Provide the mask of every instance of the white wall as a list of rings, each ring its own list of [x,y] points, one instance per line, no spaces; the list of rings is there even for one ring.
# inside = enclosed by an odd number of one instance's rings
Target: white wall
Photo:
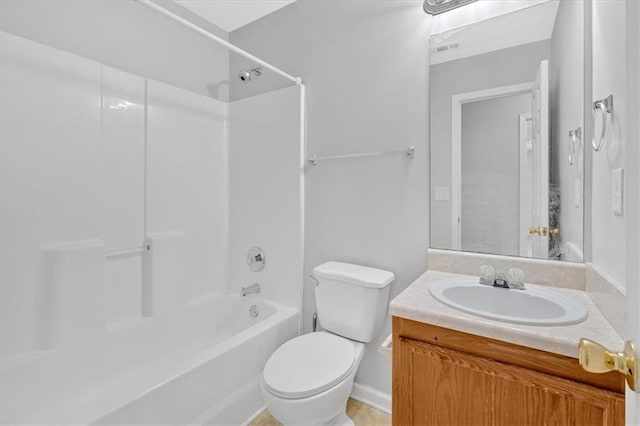
[[[225,290],[226,285],[227,209],[224,128],[224,103],[149,80],[2,32],[2,310],[2,359],[41,348],[46,344],[43,339],[42,315],[61,295],[51,293],[48,282],[53,276],[46,253],[59,244],[75,246],[98,240],[107,252],[142,246],[148,235],[177,230],[184,233],[186,298],[190,299]],[[106,276],[95,276],[96,283],[104,279],[106,304],[100,307],[109,325],[142,316],[143,264],[141,256],[110,259],[105,266]]]
[[[100,142],[101,151],[98,160],[103,168],[100,172],[100,186],[95,192],[102,195],[100,209],[104,212],[103,223],[109,227],[100,235],[105,243],[105,250],[116,250],[125,248],[142,246],[145,238],[145,117],[146,91],[144,78],[113,68],[102,66],[102,80]],[[140,316],[142,303],[141,283],[143,266],[141,255],[110,260],[107,264],[107,289],[109,304],[106,321],[113,324]],[[80,156],[73,161],[87,161]],[[66,198],[74,197],[73,193],[66,193]],[[71,158],[76,153],[66,153]],[[61,191],[69,191],[61,186]],[[9,105],[13,109],[16,105]]]
[[[257,282],[261,285],[261,295],[273,301],[300,308],[302,298],[303,230],[303,216],[301,142],[302,111],[301,106],[301,86],[294,86],[231,102],[230,109],[229,138],[231,142],[229,155],[230,173],[230,247],[229,261],[230,273],[230,292],[239,293],[241,288]],[[264,270],[257,272],[251,271],[246,262],[248,248],[259,246],[265,252],[266,262]]]
[[[147,235],[151,237],[177,231],[182,233],[184,279],[187,300],[196,300],[205,296],[225,291],[227,286],[228,212],[227,144],[225,130],[226,104],[216,100],[157,82],[149,80],[147,86],[148,117],[147,124]]]
[[[582,1],[560,1],[551,42],[551,55],[549,64],[551,127],[550,139],[551,143],[551,183],[560,186],[560,213],[559,228],[564,251],[562,260],[583,261],[584,205],[583,193],[584,189],[584,148],[589,149],[589,141],[584,141],[584,69],[585,65],[584,50],[584,5]],[[568,163],[569,141],[568,132],[579,127],[582,129],[582,148],[577,147],[573,166]],[[576,189],[580,201],[576,203]]]
[[[461,231],[462,250],[467,251],[508,255],[519,255],[519,171],[520,153],[518,115],[531,112],[531,95],[527,93],[466,103],[462,105],[461,124],[462,133],[461,150]]]
[[[627,116],[626,59],[626,22],[625,18],[626,2],[614,2],[603,0],[593,0],[593,100],[603,99],[612,93],[614,100],[614,112],[610,121],[610,130],[601,150],[593,153],[592,182],[592,262],[602,272],[624,288],[625,282],[625,239],[626,235],[625,216],[636,212],[629,212],[623,202],[624,215],[620,216],[613,213],[611,208],[612,190],[612,173],[614,169],[627,167],[626,153],[627,137],[625,127],[628,120],[635,119]],[[630,167],[638,167],[632,163]]]
[[[204,306],[201,302],[227,290],[227,154],[225,128],[226,103],[113,68],[100,63],[3,32],[0,36],[0,202],[0,342],[2,423],[40,415],[48,407],[64,417],[65,404],[81,403],[77,396],[94,390],[133,366],[162,358],[179,336],[194,336],[201,328],[179,329]],[[106,258],[114,251],[138,247],[150,243],[151,252]],[[70,410],[74,420],[87,412]]]
[[[229,51],[215,42],[165,17],[134,0],[51,1],[47,0],[31,0],[27,1],[0,1],[0,30],[11,33],[94,60],[115,68],[154,79],[198,93],[228,101],[228,71]],[[162,6],[223,38],[229,37],[226,32],[173,2],[163,1]]]
[[[435,187],[451,187],[451,95],[515,84],[533,82],[541,60],[549,59],[550,49],[549,40],[537,42],[434,65],[430,67],[430,95],[431,109],[430,126],[431,154],[433,160],[431,166],[431,230],[430,239],[431,247],[448,249],[452,247],[451,234],[451,201],[435,201]]]
[[[38,329],[41,312],[44,266],[39,247],[55,242],[90,239],[105,235],[109,222],[104,212],[102,197],[108,196],[96,190],[101,186],[101,133],[101,65],[3,33],[0,39],[2,71],[0,75],[0,98],[1,200],[0,301],[0,346],[3,359],[38,348],[41,344]],[[131,152],[135,155],[136,148],[134,140]],[[135,182],[130,189],[135,193]]]

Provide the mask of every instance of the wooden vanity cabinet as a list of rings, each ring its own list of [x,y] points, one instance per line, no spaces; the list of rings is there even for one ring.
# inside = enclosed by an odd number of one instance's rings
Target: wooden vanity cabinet
[[[576,359],[396,317],[393,317],[393,370],[392,421],[394,425],[432,425],[436,426],[457,425],[514,425],[624,425],[624,378],[613,373],[599,375],[588,373],[581,369]]]

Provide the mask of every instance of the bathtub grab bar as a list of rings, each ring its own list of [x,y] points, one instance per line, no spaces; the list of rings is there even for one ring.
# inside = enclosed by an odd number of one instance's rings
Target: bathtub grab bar
[[[144,246],[118,250],[108,251],[105,256],[107,259],[111,259],[131,256],[143,253],[150,250],[150,245],[148,244],[142,245]]]

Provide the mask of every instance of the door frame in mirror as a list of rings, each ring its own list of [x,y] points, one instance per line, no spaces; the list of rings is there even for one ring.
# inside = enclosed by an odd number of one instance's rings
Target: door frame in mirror
[[[509,96],[526,93],[530,93],[533,87],[533,82],[527,82],[518,84],[503,86],[482,90],[463,93],[453,95],[451,99],[451,127],[452,142],[451,149],[451,232],[451,250],[462,250],[461,231],[461,194],[462,160],[462,105],[466,103]]]
[[[519,135],[518,139],[519,149],[519,230],[520,234],[519,243],[519,256],[524,257],[533,257],[533,245],[528,231],[533,222],[532,205],[532,187],[530,182],[532,170],[532,158],[532,139],[533,135],[532,122],[533,117],[531,112],[518,115],[518,127]],[[528,238],[522,238],[522,235],[527,235]]]

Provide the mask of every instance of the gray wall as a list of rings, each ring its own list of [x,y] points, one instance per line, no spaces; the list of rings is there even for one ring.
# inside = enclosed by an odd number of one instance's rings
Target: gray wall
[[[462,139],[461,146],[462,156],[461,195],[461,234],[462,250],[467,251],[508,255],[518,255],[519,251],[519,128],[519,114],[531,113],[531,95],[529,93],[467,103],[462,105]]]
[[[306,170],[305,259],[305,277],[320,263],[332,259],[369,265],[393,271],[397,276],[391,291],[392,298],[426,270],[426,250],[428,243],[427,174],[427,41],[430,18],[422,10],[421,3],[413,1],[369,1],[347,2],[301,0],[229,34],[231,41],[289,72],[303,77],[307,86],[307,154],[330,155],[403,148],[409,145],[416,146],[416,157],[411,161],[399,155],[375,158],[326,161]],[[388,320],[378,339],[369,345],[355,381],[390,394],[391,363],[389,358],[378,353],[377,347],[391,330]],[[304,280],[304,329],[309,332],[315,303],[312,282]],[[247,96],[246,90],[264,90],[257,85],[232,88],[232,96]],[[232,60],[231,74],[238,72]],[[263,79],[260,86],[270,82]]]
[[[550,80],[550,107],[551,127],[550,132],[551,154],[551,183],[558,186],[560,190],[560,216],[559,225],[561,241],[565,251],[562,256],[563,260],[582,261],[583,244],[584,184],[584,137],[583,141],[583,149],[576,149],[576,158],[573,165],[568,163],[569,131],[580,127],[584,130],[584,9],[583,1],[560,1],[556,21],[551,40],[551,56],[549,68]],[[575,203],[576,180],[580,201],[579,205]]]
[[[451,187],[451,99],[452,95],[502,86],[530,82],[534,80],[540,61],[550,58],[550,42],[546,40],[483,54],[435,65],[430,67],[430,103],[439,108],[431,108],[431,156],[434,160],[431,169],[431,247],[440,248],[451,248],[451,205],[449,201],[434,201],[434,187]]]
[[[227,49],[133,0],[110,1],[106,0],[80,1],[66,0],[31,0],[27,1],[0,1],[0,30],[7,32],[102,63],[106,65],[219,99],[228,101],[228,73],[229,53]],[[163,2],[162,6],[169,9],[225,39],[229,36],[225,31],[172,2]]]

